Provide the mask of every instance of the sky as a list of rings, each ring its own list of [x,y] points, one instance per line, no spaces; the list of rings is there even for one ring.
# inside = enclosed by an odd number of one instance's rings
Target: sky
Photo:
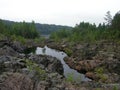
[[[38,23],[48,24],[65,25],[70,26],[74,26],[77,24],[78,24],[83,21],[85,22],[96,23],[96,24],[105,22],[104,18],[106,14],[107,11],[110,11],[112,16],[114,16],[116,12],[118,12],[120,9],[120,0],[0,0],[0,18],[3,19],[14,21],[21,21],[25,20],[26,22],[30,22],[33,20]]]

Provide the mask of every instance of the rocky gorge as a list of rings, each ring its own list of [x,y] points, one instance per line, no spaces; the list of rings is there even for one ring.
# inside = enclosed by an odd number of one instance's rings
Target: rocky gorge
[[[83,73],[88,77],[92,79],[92,81],[86,82],[79,82],[79,83],[67,81],[63,74],[63,66],[60,61],[56,58],[51,56],[44,55],[28,54],[23,54],[24,50],[28,48],[33,47],[42,46],[39,44],[33,44],[24,45],[17,41],[1,40],[0,43],[0,90],[115,90],[119,90],[120,88],[120,75],[119,71],[120,65],[120,56],[119,58],[120,53],[119,50],[120,48],[118,44],[113,45],[114,43],[103,42],[95,44],[78,44],[72,45],[69,43],[64,42],[59,44],[55,43],[52,41],[47,41],[43,44],[48,46],[49,47],[64,51],[68,53],[68,57],[65,58],[65,62],[72,68],[77,70],[78,71]]]

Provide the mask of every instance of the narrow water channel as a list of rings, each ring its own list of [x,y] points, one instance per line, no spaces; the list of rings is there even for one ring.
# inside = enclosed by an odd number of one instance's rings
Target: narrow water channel
[[[37,47],[36,51],[35,52],[36,54],[49,55],[55,57],[59,60],[60,60],[63,65],[64,71],[64,75],[66,78],[70,76],[71,75],[74,80],[77,81],[90,81],[90,79],[86,78],[84,74],[78,73],[76,70],[72,69],[65,63],[64,58],[65,57],[67,56],[66,53],[62,52],[63,51],[58,51],[47,47],[46,45],[44,48]]]

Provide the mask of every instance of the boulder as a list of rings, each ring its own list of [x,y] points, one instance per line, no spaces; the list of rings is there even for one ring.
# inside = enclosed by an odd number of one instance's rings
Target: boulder
[[[26,48],[24,45],[17,41],[15,41],[11,43],[10,46],[11,47],[16,51],[19,52],[24,52],[24,51]]]
[[[41,55],[32,55],[28,57],[30,58],[29,59],[36,63],[40,65],[41,64],[50,72],[58,72],[59,74],[63,74],[63,66],[60,61],[56,58],[51,56]]]
[[[3,55],[5,56],[0,56],[0,61],[1,73],[4,72],[8,72],[6,71],[11,72],[16,72],[20,70],[21,69],[27,67],[25,65],[25,61],[21,59],[15,57],[7,56]]]
[[[17,52],[12,48],[8,46],[3,46],[5,47],[0,48],[0,56],[4,55],[9,56],[13,56],[17,57],[18,56],[18,52]]]
[[[10,41],[6,40],[0,40],[0,47],[2,47],[6,45],[9,45],[10,43]]]

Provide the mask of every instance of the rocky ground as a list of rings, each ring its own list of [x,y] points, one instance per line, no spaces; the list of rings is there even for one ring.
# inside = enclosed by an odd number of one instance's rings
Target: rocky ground
[[[119,70],[120,64],[119,59],[120,61],[119,47],[112,45],[112,42],[110,47],[107,46],[110,46],[105,44],[101,45],[102,44],[94,45],[85,44],[83,45],[77,44],[71,47],[67,47],[70,46],[69,43],[62,43],[58,45],[51,41],[46,41],[49,47],[53,47],[58,49],[61,50],[67,51],[70,55],[70,57],[66,57],[66,63],[71,67],[77,70],[86,74],[86,76],[93,79],[93,81],[89,82],[83,82],[77,83],[73,82],[69,82],[64,78],[63,73],[63,67],[60,61],[55,58],[50,56],[40,55],[31,54],[27,54],[21,53],[27,48],[38,46],[35,44],[31,45],[30,43],[29,46],[25,45],[23,45],[17,41],[13,42],[6,40],[1,40],[0,43],[0,90],[119,90],[120,86],[119,81],[120,83]],[[113,51],[116,49],[108,49],[112,46],[117,47],[116,51]]]
[[[77,44],[73,44],[66,42],[58,43],[51,42],[52,44],[49,43],[48,45],[49,47],[61,50],[65,51],[69,56],[65,58],[66,63],[72,68],[75,69],[80,72],[85,74],[88,77],[94,80],[95,81],[105,83],[120,83],[120,44],[115,42],[105,41],[100,41],[102,42],[90,43],[92,44],[87,43]]]

